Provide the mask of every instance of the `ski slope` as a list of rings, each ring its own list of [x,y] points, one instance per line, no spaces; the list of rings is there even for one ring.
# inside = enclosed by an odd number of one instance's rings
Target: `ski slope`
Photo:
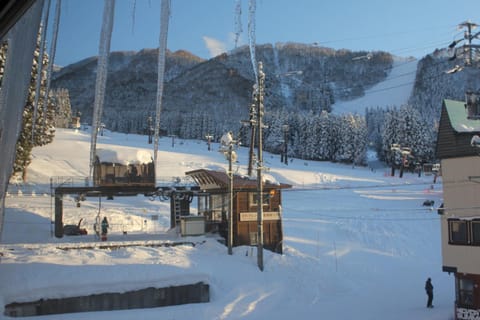
[[[181,237],[169,228],[169,201],[152,200],[143,196],[117,198],[111,201],[88,198],[78,209],[73,198],[64,198],[64,223],[76,224],[80,218],[89,235],[59,239],[52,237],[52,199],[48,193],[51,176],[88,176],[90,137],[89,132],[58,129],[53,143],[33,150],[34,158],[28,172],[28,185],[12,185],[6,200],[6,215],[0,246],[0,304],[108,292],[120,292],[153,286],[172,285],[204,281],[210,284],[210,302],[159,308],[43,316],[42,319],[133,319],[345,319],[392,320],[417,319],[428,320],[453,319],[454,277],[442,272],[440,236],[440,219],[435,208],[421,206],[426,199],[434,200],[437,207],[442,201],[441,181],[433,185],[433,178],[405,173],[403,179],[388,176],[388,168],[377,169],[295,159],[287,166],[281,163],[278,155],[265,154],[266,175],[269,179],[292,184],[293,188],[283,193],[284,255],[264,251],[264,272],[258,271],[256,249],[245,246],[235,247],[232,255],[227,255],[227,248],[218,242],[216,235]],[[208,152],[206,142],[176,139],[173,147],[169,138],[161,138],[159,146],[157,178],[183,176],[186,171],[202,168],[225,170],[229,165],[215,143]],[[98,147],[119,150],[133,148],[150,151],[146,136],[120,134],[107,131],[98,141]],[[131,244],[116,250],[101,249],[92,231],[94,220],[99,211],[109,219],[111,226],[108,244]],[[434,287],[434,309],[427,309],[424,283],[430,276]],[[247,148],[239,148],[235,171],[245,173],[247,169]],[[158,247],[145,245],[166,241],[187,241],[197,245]],[[61,250],[70,247],[89,247],[84,249]]]
[[[336,114],[351,113],[364,114],[366,108],[373,107],[378,107],[383,108],[396,106],[399,107],[407,103],[413,88],[415,79],[418,60],[411,58],[402,58],[396,57],[391,70],[385,80],[370,88],[365,91],[365,95],[356,99],[348,101],[339,101],[332,105],[332,112]]]

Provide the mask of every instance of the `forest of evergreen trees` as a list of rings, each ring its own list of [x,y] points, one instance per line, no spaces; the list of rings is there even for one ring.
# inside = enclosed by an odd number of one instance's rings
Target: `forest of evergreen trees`
[[[264,131],[264,150],[278,154],[282,152],[285,138],[284,125],[288,125],[287,140],[288,156],[302,159],[339,162],[361,165],[366,164],[366,153],[369,148],[378,153],[379,159],[390,165],[392,161],[391,145],[396,144],[410,148],[412,161],[417,161],[422,163],[434,161],[434,155],[436,139],[436,128],[422,118],[418,110],[409,105],[385,109],[379,108],[370,108],[366,110],[366,115],[350,114],[337,115],[324,111],[318,114],[312,112],[306,113],[293,112],[284,110],[266,112],[264,122],[267,127]],[[217,142],[225,132],[232,131],[238,135],[243,145],[248,146],[250,142],[249,129],[239,124],[234,128],[228,127],[222,123],[215,123],[208,113],[193,113],[179,113],[165,117],[161,119],[161,126],[165,133],[187,139],[205,139],[205,135],[212,135]],[[136,118],[138,122],[145,124],[144,116]],[[400,161],[398,156],[394,158],[398,166]],[[133,120],[129,117],[126,122]]]

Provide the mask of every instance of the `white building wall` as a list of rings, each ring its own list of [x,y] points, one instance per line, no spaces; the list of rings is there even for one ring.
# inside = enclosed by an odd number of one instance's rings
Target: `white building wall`
[[[476,217],[480,218],[480,156],[476,157],[472,157],[445,159],[441,160],[442,169],[444,205],[445,209],[441,224],[442,247],[443,267],[456,267],[459,273],[479,274],[480,258],[480,246],[458,245],[449,245],[448,223],[446,219],[453,218],[472,218]]]

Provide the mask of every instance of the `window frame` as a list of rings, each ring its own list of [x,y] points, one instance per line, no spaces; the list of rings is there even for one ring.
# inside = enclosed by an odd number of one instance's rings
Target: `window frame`
[[[472,219],[470,223],[471,244],[476,246],[480,246],[480,219]]]
[[[258,207],[258,196],[257,198],[258,192],[249,192],[249,196],[248,198],[249,204],[249,208]],[[263,192],[262,196],[263,206],[264,207],[269,207],[270,205],[270,194],[267,192]]]
[[[475,295],[474,297],[475,285],[475,281],[469,278],[457,277],[456,280],[456,298],[458,306],[470,308],[474,307]]]
[[[464,220],[456,218],[454,219],[449,219],[447,220],[448,224],[448,230],[449,244],[456,245],[469,245],[470,243],[469,228],[470,230],[469,222],[468,220]],[[459,227],[463,227],[463,232],[458,231],[454,231],[454,229]],[[459,239],[459,235],[460,235],[462,239]]]

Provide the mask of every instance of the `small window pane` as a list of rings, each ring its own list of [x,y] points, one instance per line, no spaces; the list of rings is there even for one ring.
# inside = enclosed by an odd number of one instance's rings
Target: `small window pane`
[[[480,221],[472,221],[472,244],[479,245],[480,245]]]
[[[467,222],[468,221],[456,220],[451,220],[450,219],[449,224],[450,242],[453,244],[466,244],[468,243]]]
[[[473,298],[474,290],[474,284],[472,280],[470,279],[459,278],[457,284],[458,282],[458,295],[457,299],[459,305],[465,307],[469,307],[473,306],[474,296]]]

